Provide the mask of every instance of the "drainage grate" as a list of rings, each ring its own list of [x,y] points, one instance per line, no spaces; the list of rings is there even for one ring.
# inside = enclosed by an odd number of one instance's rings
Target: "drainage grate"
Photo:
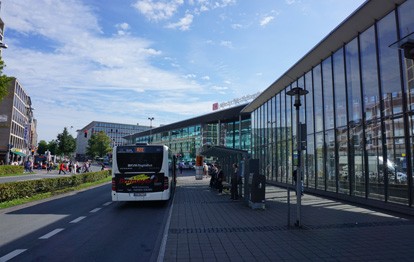
[[[192,204],[196,205],[203,204],[235,204],[229,200],[225,199],[227,200],[217,200],[211,201],[205,200],[207,201],[201,200],[202,201],[196,200],[188,200],[182,201],[180,200],[179,202],[177,201],[178,202],[173,204],[176,205],[187,205]]]
[[[202,228],[170,228],[169,231],[170,234],[180,234],[215,233],[234,233],[257,232],[269,232],[280,231],[293,230],[298,228],[293,227],[281,226],[257,226],[253,227],[224,227]],[[392,226],[397,226],[414,225],[414,221],[386,221],[384,222],[376,222],[354,223],[333,224],[323,225],[303,225],[302,230],[309,230],[332,229],[355,228],[377,227]]]
[[[336,224],[320,225],[307,225],[306,228],[311,230],[324,229],[334,229],[339,228],[337,229],[346,228],[357,228],[374,227],[395,226],[397,226],[414,225],[414,221],[385,221],[381,222],[367,222],[357,223],[359,222],[351,223]]]
[[[234,233],[255,232],[265,232],[278,231],[285,230],[289,229],[285,226],[258,226],[256,227],[230,227],[202,228],[170,228],[169,231],[170,234],[183,234],[204,233]]]

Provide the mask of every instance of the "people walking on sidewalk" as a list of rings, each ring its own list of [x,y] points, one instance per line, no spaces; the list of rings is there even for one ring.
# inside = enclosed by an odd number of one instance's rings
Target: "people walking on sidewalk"
[[[59,166],[59,173],[60,175],[62,171],[66,176],[66,172],[65,171],[66,167],[64,163],[62,161]]]
[[[84,161],[83,169],[84,171],[82,172],[86,173],[89,172],[89,162],[88,159],[85,163]]]
[[[237,200],[238,198],[238,180],[239,182],[238,166],[235,162],[233,165],[233,172],[231,178],[231,199],[233,200]]]
[[[210,179],[210,183],[209,185],[211,189],[215,189],[217,184],[217,172],[218,174],[217,167],[214,165],[212,165],[210,169],[210,174],[211,178]]]
[[[207,164],[205,162],[203,165],[203,176],[206,177],[207,177],[208,173],[209,173],[209,169]]]
[[[217,165],[218,172],[217,173],[217,184],[218,194],[221,195],[222,195],[223,188],[223,184],[224,174],[222,170],[220,165]]]

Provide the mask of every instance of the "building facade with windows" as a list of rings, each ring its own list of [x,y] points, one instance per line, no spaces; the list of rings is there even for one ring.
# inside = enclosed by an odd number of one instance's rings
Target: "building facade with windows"
[[[0,103],[0,158],[6,165],[16,161],[20,162],[24,160],[26,156],[31,155],[31,150],[37,146],[37,134],[36,130],[37,126],[37,122],[34,118],[32,104],[30,97],[15,77],[9,82],[8,94]]]
[[[291,184],[296,152],[296,111],[294,99],[286,93],[294,87],[304,88],[309,93],[301,97],[300,122],[304,124],[306,146],[302,152],[302,165],[304,185],[307,191],[370,205],[414,214],[413,156],[414,152],[414,69],[413,65],[414,45],[414,0],[371,1],[366,2],[335,29],[242,111],[251,114],[252,128],[252,157],[260,159],[261,171],[271,183],[283,185]]]
[[[81,129],[77,130],[76,147],[76,158],[83,161],[86,157],[86,149],[88,145],[88,141],[92,135],[102,131],[111,139],[112,143],[111,145],[112,147],[125,144],[126,143],[125,136],[144,131],[150,129],[150,127],[146,126],[126,124],[114,123],[105,122],[93,121]]]
[[[126,137],[128,144],[143,143],[165,144],[170,148],[173,154],[180,155],[183,161],[195,161],[196,155],[200,153],[203,146],[222,146],[235,149],[240,149],[250,151],[250,135],[251,131],[250,124],[250,114],[241,114],[241,110],[247,105],[244,104],[197,117],[152,129]]]

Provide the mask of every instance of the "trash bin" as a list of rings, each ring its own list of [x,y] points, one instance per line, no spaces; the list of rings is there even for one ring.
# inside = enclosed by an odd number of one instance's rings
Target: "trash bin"
[[[196,176],[195,174],[195,179],[198,180],[202,180],[203,178],[203,166],[195,166]]]
[[[259,172],[259,160],[257,159],[251,159],[253,160],[249,160],[249,175],[248,179],[249,191],[249,206],[253,209],[265,209],[265,191],[266,179],[264,175],[260,175]]]

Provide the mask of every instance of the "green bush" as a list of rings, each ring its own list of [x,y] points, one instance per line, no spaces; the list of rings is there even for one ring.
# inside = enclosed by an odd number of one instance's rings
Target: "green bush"
[[[10,175],[17,174],[15,175],[21,174],[25,171],[24,170],[23,166],[11,165],[0,165],[0,176],[5,175]]]
[[[28,180],[24,181],[12,182],[0,184],[0,202],[8,201],[20,198],[30,197],[36,194],[42,193],[53,192],[60,190],[78,186],[84,183],[94,182],[101,180],[112,174],[106,170],[104,171],[84,173],[80,175],[74,175],[70,177],[64,177],[48,178],[37,180]]]

